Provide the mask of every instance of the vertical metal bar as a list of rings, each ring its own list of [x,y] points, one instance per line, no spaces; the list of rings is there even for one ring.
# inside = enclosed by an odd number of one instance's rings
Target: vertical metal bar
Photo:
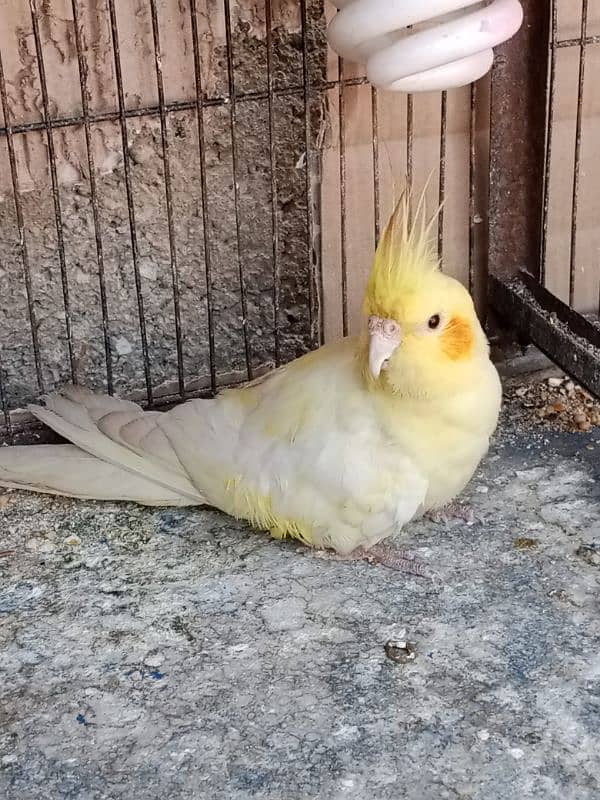
[[[374,206],[374,222],[375,244],[377,245],[380,235],[380,176],[379,153],[379,136],[378,113],[378,97],[376,87],[371,87],[372,113],[372,142],[373,152]]]
[[[553,139],[556,66],[557,49],[556,45],[557,35],[557,0],[550,0],[551,8],[550,57],[547,119],[546,124],[546,135],[544,163],[543,204],[542,235],[540,254],[539,274],[541,283],[545,285],[548,229],[549,199],[550,193],[550,177]]]
[[[546,112],[547,108],[549,19],[547,4],[534,0],[521,0],[526,22],[512,39],[498,47],[492,72],[490,118],[489,219],[489,268],[498,278],[509,278],[525,267],[539,279],[539,271],[543,209],[543,190]]]
[[[19,247],[26,293],[29,319],[38,388],[40,393],[44,393],[45,385],[42,372],[38,334],[38,325],[34,302],[26,235],[20,194],[17,165],[4,71],[2,58],[0,53],[0,95],[6,131],[6,137],[16,218],[19,237]]]
[[[90,187],[90,200],[92,211],[95,239],[104,342],[108,394],[113,394],[113,378],[112,359],[110,347],[110,330],[106,291],[103,248],[98,199],[94,156],[89,115],[88,90],[87,84],[88,72],[88,67],[83,50],[79,18],[78,0],[71,0],[74,25],[75,42],[77,54],[82,107]]]
[[[446,185],[446,159],[447,137],[447,91],[441,91],[440,145],[439,158],[440,158],[438,204],[439,208],[438,219],[438,260],[443,268],[444,221],[444,208]]]
[[[475,230],[477,180],[476,169],[476,117],[477,95],[477,83],[472,83],[470,87],[469,146],[469,291],[473,293],[476,262],[476,228]]]
[[[340,191],[340,221],[341,243],[341,263],[342,319],[342,328],[343,336],[348,336],[348,302],[347,257],[346,194],[346,168],[345,145],[345,114],[343,64],[342,58],[338,58],[338,107],[339,129],[339,169]]]
[[[237,253],[242,319],[242,327],[245,351],[246,369],[248,380],[252,380],[253,374],[251,352],[248,331],[246,289],[241,248],[238,173],[237,143],[236,130],[236,109],[235,82],[233,58],[233,46],[231,26],[230,0],[224,0],[226,43],[229,103],[230,132],[232,148],[232,163],[234,198]]]
[[[208,212],[208,198],[205,149],[202,69],[199,46],[196,0],[190,0],[190,9],[194,60],[196,113],[198,134],[202,212],[206,291],[210,378],[212,394],[216,394],[216,380],[215,349],[213,308],[212,295],[212,276],[211,247],[209,235],[210,222]]]
[[[278,198],[276,168],[277,167],[276,156],[273,102],[273,86],[272,63],[273,53],[272,30],[272,15],[271,0],[265,0],[267,63],[268,104],[269,142],[271,189],[271,212],[272,246],[273,292],[275,365],[279,366],[281,362],[280,349],[280,279],[279,256],[278,203]]]
[[[8,408],[4,384],[2,361],[2,354],[0,349],[0,402],[4,419],[4,424],[8,437],[9,443],[13,444],[13,434],[12,425]]]
[[[569,304],[573,306],[575,287],[576,256],[577,222],[579,193],[582,126],[583,95],[585,75],[585,64],[588,9],[588,0],[583,0],[582,7],[578,85],[574,158],[574,165],[572,195],[572,207],[570,251],[569,288]]]
[[[141,342],[148,404],[152,406],[153,400],[152,380],[149,359],[146,327],[139,262],[139,255],[131,178],[131,174],[126,116],[118,30],[115,9],[114,0],[108,0],[114,64],[117,89],[119,112],[119,119],[122,143],[124,173],[128,212],[132,258],[137,299]]]
[[[52,129],[50,125],[49,99],[48,95],[46,77],[37,12],[37,0],[29,0],[36,54],[37,65],[41,88],[43,119],[45,127],[48,151],[57,238],[57,244],[61,276],[67,344],[69,357],[71,376],[73,383],[77,383],[76,365],[73,348],[73,342],[70,309],[68,279],[66,266],[61,205],[56,166],[56,155]]]
[[[185,387],[180,307],[178,262],[173,219],[173,209],[168,137],[162,68],[162,57],[156,0],[150,0],[155,62],[155,68],[159,110],[164,178],[164,183],[172,283],[177,357],[178,383],[179,394],[182,400],[185,396]]]
[[[312,184],[313,166],[313,157],[311,115],[311,96],[308,45],[308,24],[306,0],[300,0],[302,48],[303,95],[304,103],[305,141],[305,176],[307,247],[309,258],[309,321],[312,345],[324,343],[324,316],[321,311],[321,300],[323,294],[322,271],[320,267],[320,255],[319,244],[315,239],[315,230],[313,206],[314,201]],[[318,330],[318,336],[314,335]]]
[[[406,154],[407,166],[407,190],[409,194],[409,200],[408,213],[410,226],[412,219],[412,197],[413,175],[413,119],[414,115],[413,110],[413,97],[408,93],[406,105],[407,129]]]

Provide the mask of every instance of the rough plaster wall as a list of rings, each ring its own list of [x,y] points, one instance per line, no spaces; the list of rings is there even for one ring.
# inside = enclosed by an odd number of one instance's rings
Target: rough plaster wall
[[[172,385],[177,377],[175,326],[159,118],[141,115],[128,121],[129,150],[152,381],[154,387]],[[95,387],[106,388],[106,374],[97,262],[84,135],[80,127],[65,127],[54,131],[77,379]],[[274,361],[271,199],[267,100],[238,102],[236,134],[240,207],[240,248],[247,289],[249,335],[254,367]],[[104,255],[112,358],[116,392],[127,393],[145,386],[119,124],[110,121],[92,125]],[[50,389],[70,379],[63,297],[45,132],[14,136],[45,388]],[[304,107],[302,92],[274,99],[274,115],[281,285],[281,356],[286,361],[309,348]],[[187,380],[209,375],[205,264],[197,122],[194,111],[181,111],[167,116],[176,244],[178,258],[184,372]],[[223,376],[244,368],[232,167],[232,145],[228,106],[213,106],[205,110],[205,137],[217,372]],[[37,397],[38,391],[6,144],[0,139],[0,322],[3,374],[9,406],[15,408]],[[3,2],[1,45],[13,124],[40,120],[42,107],[30,16],[24,5]],[[70,0],[46,1],[40,27],[52,116],[76,115],[82,111]],[[143,0],[116,3],[127,107],[136,108],[157,104],[149,4]],[[166,101],[193,99],[196,91],[188,0],[158,2]],[[246,92],[267,90],[264,2],[245,0],[231,6],[236,90]],[[113,111],[117,105],[108,15],[102,0],[80,3],[85,52],[90,68],[90,111]],[[275,89],[302,83],[302,47],[298,4],[290,0],[273,3],[274,81]],[[205,95],[215,98],[227,92],[227,65],[222,2],[200,2],[198,19]],[[309,10],[319,33],[320,4],[311,3]]]

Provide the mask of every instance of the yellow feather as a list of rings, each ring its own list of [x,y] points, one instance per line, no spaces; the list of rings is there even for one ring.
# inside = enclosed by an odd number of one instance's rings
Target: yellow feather
[[[294,538],[309,546],[313,545],[312,526],[302,521],[284,518],[275,514],[273,509],[272,498],[268,495],[262,495],[247,488],[240,478],[230,478],[225,481],[225,503],[223,509],[230,515],[247,521],[255,528],[269,531],[272,537],[276,539]]]
[[[439,210],[428,221],[425,204],[425,187],[418,201],[413,220],[410,219],[411,199],[410,193],[406,191],[402,193],[388,222],[377,248],[364,300],[364,310],[367,315],[375,314],[384,317],[394,317],[393,311],[407,294],[420,288],[424,281],[439,269],[439,261],[431,239],[431,230],[437,218]]]

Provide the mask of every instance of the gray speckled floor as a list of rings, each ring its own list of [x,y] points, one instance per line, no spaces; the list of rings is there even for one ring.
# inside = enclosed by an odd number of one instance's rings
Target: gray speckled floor
[[[600,432],[582,435],[511,432],[505,428],[467,494],[477,517],[474,525],[418,523],[406,530],[402,545],[436,566],[441,581],[431,582],[363,563],[326,561],[286,543],[276,543],[211,510],[149,510],[109,504],[80,503],[13,494],[1,510],[0,615],[1,627],[0,796],[9,800],[93,800],[256,799],[465,800],[590,799],[600,797],[600,553],[579,546],[600,542]],[[417,645],[416,660],[401,665],[385,656],[384,643],[405,636]]]

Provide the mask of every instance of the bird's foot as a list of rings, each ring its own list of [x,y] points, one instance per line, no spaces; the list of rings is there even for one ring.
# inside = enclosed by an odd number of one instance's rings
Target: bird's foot
[[[475,520],[475,516],[471,507],[467,505],[463,505],[455,502],[452,502],[442,508],[433,510],[426,513],[424,517],[437,524],[446,524],[452,519],[464,521],[469,526],[474,524]]]
[[[368,549],[360,547],[347,554],[341,554],[330,551],[320,550],[313,553],[318,557],[330,560],[351,561],[363,560],[371,564],[377,564],[393,570],[431,579],[433,577],[426,565],[409,552],[397,550],[383,543],[379,543]]]
[[[379,543],[368,549],[358,548],[354,551],[350,555],[373,564],[378,564],[390,569],[422,577],[432,578],[426,565],[412,554],[406,551],[399,551],[383,543]]]

